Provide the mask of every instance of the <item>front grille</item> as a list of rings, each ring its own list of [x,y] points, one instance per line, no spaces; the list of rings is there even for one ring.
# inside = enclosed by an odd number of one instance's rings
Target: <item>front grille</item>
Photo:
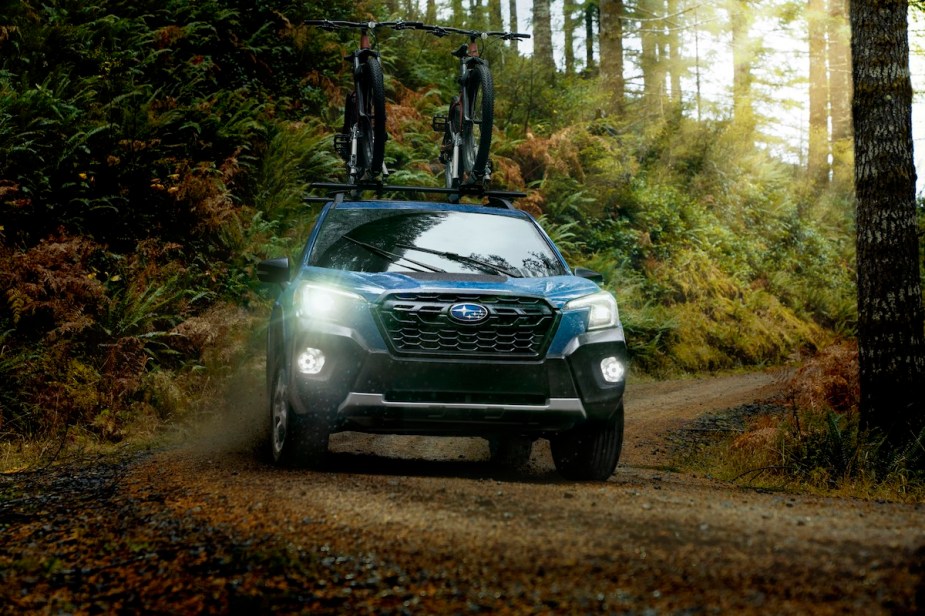
[[[388,295],[378,306],[379,323],[384,335],[396,353],[414,355],[433,355],[522,359],[541,357],[545,351],[556,317],[555,311],[541,298],[495,295],[469,294],[439,294],[407,293]],[[459,303],[475,303],[484,306],[488,312],[488,318],[477,324],[460,323],[450,317],[450,307]]]

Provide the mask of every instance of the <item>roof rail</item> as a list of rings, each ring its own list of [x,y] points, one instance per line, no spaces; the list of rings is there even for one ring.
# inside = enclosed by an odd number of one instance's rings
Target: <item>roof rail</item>
[[[387,192],[419,193],[428,194],[446,194],[450,202],[457,203],[462,196],[470,196],[489,199],[488,206],[514,209],[510,200],[527,196],[525,192],[513,191],[484,190],[481,186],[470,186],[455,188],[393,185],[387,185],[380,183],[371,183],[349,184],[321,182],[310,183],[310,188],[325,190],[329,193],[327,197],[308,197],[304,200],[311,202],[329,202],[333,197],[336,202],[340,202],[346,199],[360,199],[364,192],[375,192],[378,197]]]

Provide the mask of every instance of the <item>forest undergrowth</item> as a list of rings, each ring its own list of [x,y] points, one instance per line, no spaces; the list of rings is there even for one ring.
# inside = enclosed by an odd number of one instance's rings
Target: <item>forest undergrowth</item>
[[[114,444],[152,433],[204,407],[215,389],[260,337],[271,294],[255,280],[255,266],[261,259],[297,254],[318,209],[304,201],[310,182],[341,180],[344,167],[332,148],[350,78],[342,58],[356,41],[299,25],[307,18],[387,17],[380,2],[278,3],[95,0],[56,0],[41,5],[13,4],[0,20],[0,289],[0,439],[8,451],[71,434]],[[593,73],[538,83],[532,63],[499,43],[484,50],[496,78],[496,117],[492,156],[495,186],[529,193],[517,205],[537,217],[571,262],[600,271],[619,302],[635,372],[655,377],[764,366],[800,360],[854,334],[853,199],[845,186],[819,192],[805,180],[801,166],[776,159],[727,120],[694,121],[681,108],[653,111],[631,101],[623,114],[612,113]],[[445,111],[455,86],[454,43],[412,32],[385,32],[378,38],[386,76],[390,183],[441,185],[443,172],[430,117]]]

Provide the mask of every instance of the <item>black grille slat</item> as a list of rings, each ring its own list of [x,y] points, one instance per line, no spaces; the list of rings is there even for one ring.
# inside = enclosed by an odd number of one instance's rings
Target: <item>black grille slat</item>
[[[518,359],[540,357],[544,353],[557,315],[550,305],[540,298],[496,295],[429,293],[400,293],[387,296],[378,306],[379,325],[393,350],[401,354],[418,355],[438,354],[452,356],[505,358]],[[485,306],[489,313],[488,319],[476,324],[459,323],[448,316],[451,305],[465,302],[477,303]]]

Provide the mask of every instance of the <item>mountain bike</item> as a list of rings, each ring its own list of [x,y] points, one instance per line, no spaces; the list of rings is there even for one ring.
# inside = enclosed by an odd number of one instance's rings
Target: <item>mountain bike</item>
[[[335,135],[334,144],[335,150],[345,161],[349,184],[356,184],[362,181],[373,181],[381,174],[387,177],[388,171],[384,163],[385,144],[387,139],[384,82],[379,52],[371,47],[371,36],[378,27],[390,27],[398,30],[418,27],[419,22],[360,22],[321,20],[307,20],[305,24],[317,26],[326,31],[345,29],[360,29],[360,46],[344,59],[351,64],[355,90],[347,95],[344,110],[344,123],[341,133]]]
[[[474,187],[487,188],[491,178],[491,169],[489,154],[492,136],[494,100],[493,81],[487,61],[480,57],[478,41],[485,41],[492,37],[504,40],[531,38],[529,34],[506,32],[485,32],[419,24],[416,28],[440,37],[453,33],[466,35],[469,40],[451,53],[460,60],[460,74],[458,79],[460,94],[452,98],[447,116],[439,115],[433,117],[432,124],[433,129],[444,134],[440,154],[440,161],[445,164],[445,178],[447,188]]]

